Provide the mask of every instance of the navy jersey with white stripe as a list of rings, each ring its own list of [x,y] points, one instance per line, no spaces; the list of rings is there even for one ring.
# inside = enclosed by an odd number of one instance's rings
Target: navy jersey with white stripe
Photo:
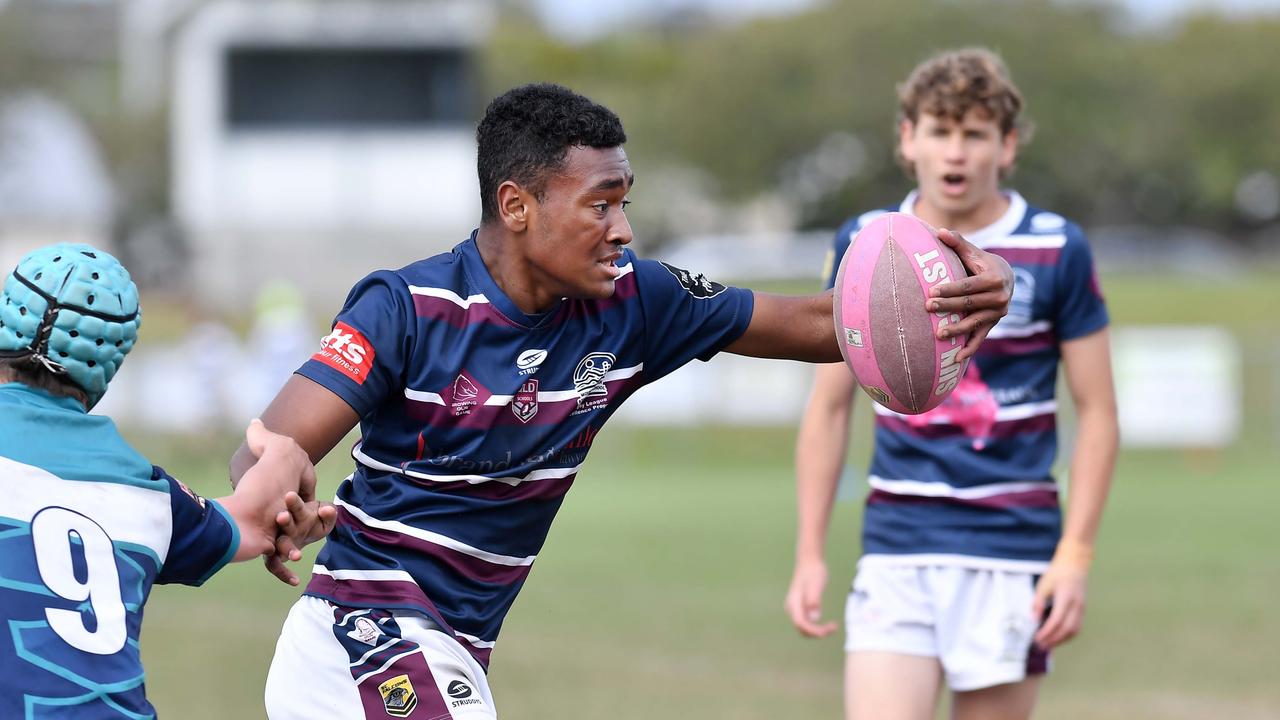
[[[1080,228],[1057,214],[1030,207],[1018,193],[1009,193],[1010,207],[995,223],[965,237],[976,245],[1009,261],[1016,277],[1009,313],[993,328],[956,390],[941,407],[920,415],[900,415],[875,404],[876,426],[863,535],[863,553],[913,557],[919,560],[1041,570],[1052,556],[1059,536],[1061,519],[1057,488],[1051,473],[1057,450],[1055,385],[1061,356],[1060,343],[1091,334],[1107,326],[1108,317],[1096,277],[1091,252]],[[917,197],[914,192],[898,207],[869,212],[847,222],[835,236],[832,259],[841,258],[859,228],[889,209],[911,214]],[[832,287],[836,262],[826,269],[825,286]]]
[[[126,445],[108,418],[88,414],[77,400],[55,397],[16,383],[0,384],[0,410],[5,432],[0,433],[0,613],[5,631],[0,640],[0,718],[139,719],[156,716],[145,696],[138,642],[144,603],[154,583],[200,584],[230,560],[240,543],[236,526],[216,503],[200,499]]]
[[[443,624],[485,667],[502,623],[541,548],[552,521],[602,425],[631,393],[696,358],[706,360],[742,335],[750,320],[754,303],[750,291],[723,287],[691,273],[624,252],[613,296],[602,300],[564,300],[537,317],[525,314],[499,289],[483,263],[473,236],[451,251],[396,270],[373,272],[354,287],[318,353],[297,371],[343,398],[360,416],[361,442],[352,450],[356,470],[337,490],[338,523],[317,560],[307,592],[345,606],[412,610]]]

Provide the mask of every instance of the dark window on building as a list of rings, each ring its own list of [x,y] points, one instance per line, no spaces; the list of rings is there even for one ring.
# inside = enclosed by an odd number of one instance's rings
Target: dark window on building
[[[449,49],[358,47],[326,48],[232,47],[226,55],[226,121],[231,130],[297,129],[306,128],[380,129],[395,127],[466,124],[472,119],[470,58],[463,50]]]

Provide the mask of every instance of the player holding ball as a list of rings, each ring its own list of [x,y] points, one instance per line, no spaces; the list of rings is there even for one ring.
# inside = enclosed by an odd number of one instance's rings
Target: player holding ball
[[[292,377],[261,416],[268,428],[294,438],[317,461],[359,423],[354,472],[337,490],[338,523],[318,557],[309,586],[284,623],[265,690],[268,714],[274,720],[421,717],[479,720],[497,717],[485,676],[500,629],[600,428],[634,391],[695,359],[707,360],[719,352],[820,362],[839,361],[830,293],[792,299],[719,285],[696,273],[636,257],[627,247],[633,233],[624,210],[635,178],[623,146],[627,138],[615,113],[560,86],[530,84],[505,93],[490,104],[477,130],[482,213],[478,229],[451,252],[369,276],[354,287],[319,352]],[[966,350],[972,350],[1007,307],[1013,279],[1008,263],[956,237],[947,237],[974,276],[948,285],[944,305],[975,310],[955,331],[973,333]],[[250,457],[243,449],[231,463],[236,478]]]
[[[863,552],[846,606],[845,708],[848,720],[931,720],[945,681],[957,720],[1029,718],[1051,650],[1080,631],[1093,546],[1112,477],[1118,435],[1105,308],[1088,246],[1078,226],[1053,213],[1032,207],[1016,192],[999,188],[1017,157],[1022,100],[1001,59],[985,49],[968,49],[937,55],[917,67],[899,88],[900,116],[898,135],[900,160],[918,185],[900,205],[859,215],[839,229],[824,281],[835,283],[833,269],[861,228],[882,222],[889,210],[912,215],[931,225],[960,231],[974,244],[1009,261],[1016,278],[1009,312],[992,330],[942,404],[917,415],[875,404],[875,441],[863,530]],[[821,618],[821,598],[828,579],[824,551],[831,510],[846,451],[856,381],[843,364],[819,367],[799,433],[796,460],[799,523],[795,572],[784,604],[793,623],[805,636],[826,637],[838,626]],[[1061,362],[1077,415],[1076,444],[1071,460],[1071,492],[1064,525],[1051,469],[1057,452],[1055,383]],[[911,387],[901,382],[898,393],[867,391],[885,400],[912,395]],[[863,338],[853,327],[846,353]]]

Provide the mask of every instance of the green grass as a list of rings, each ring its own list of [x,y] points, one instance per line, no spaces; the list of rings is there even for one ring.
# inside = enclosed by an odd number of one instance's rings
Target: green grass
[[[790,429],[631,430],[617,427],[603,433],[503,631],[490,682],[506,718],[802,718],[839,717],[840,639],[802,640],[791,629],[780,608],[791,567],[793,520]],[[1214,456],[1171,453],[1124,453],[1100,542],[1085,634],[1060,652],[1038,718],[1280,718],[1280,688],[1273,679],[1280,662],[1280,618],[1272,611],[1280,573],[1274,554],[1274,513],[1280,502],[1274,467],[1280,454],[1262,447]],[[157,588],[148,607],[143,643],[151,696],[164,716],[196,719],[261,717],[261,691],[276,632],[296,593],[267,576],[255,562],[229,567],[203,589]],[[832,532],[827,615],[838,617],[856,553],[859,505],[840,502]],[[220,494],[225,474],[220,460],[170,464],[212,495]],[[330,480],[339,476],[341,462],[329,462],[323,470]]]

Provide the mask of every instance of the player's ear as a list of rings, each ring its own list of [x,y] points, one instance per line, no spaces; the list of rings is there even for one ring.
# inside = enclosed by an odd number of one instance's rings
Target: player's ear
[[[899,149],[903,159],[910,163],[915,163],[915,149],[914,144],[915,124],[908,118],[904,118],[899,121],[898,127],[899,135]]]
[[[1015,127],[1003,136],[1000,154],[1000,170],[1006,172],[1014,165],[1019,140],[1018,131]]]
[[[512,232],[523,232],[527,227],[530,208],[529,197],[521,187],[513,181],[507,180],[502,183],[497,190],[498,206],[498,214],[504,225]]]

